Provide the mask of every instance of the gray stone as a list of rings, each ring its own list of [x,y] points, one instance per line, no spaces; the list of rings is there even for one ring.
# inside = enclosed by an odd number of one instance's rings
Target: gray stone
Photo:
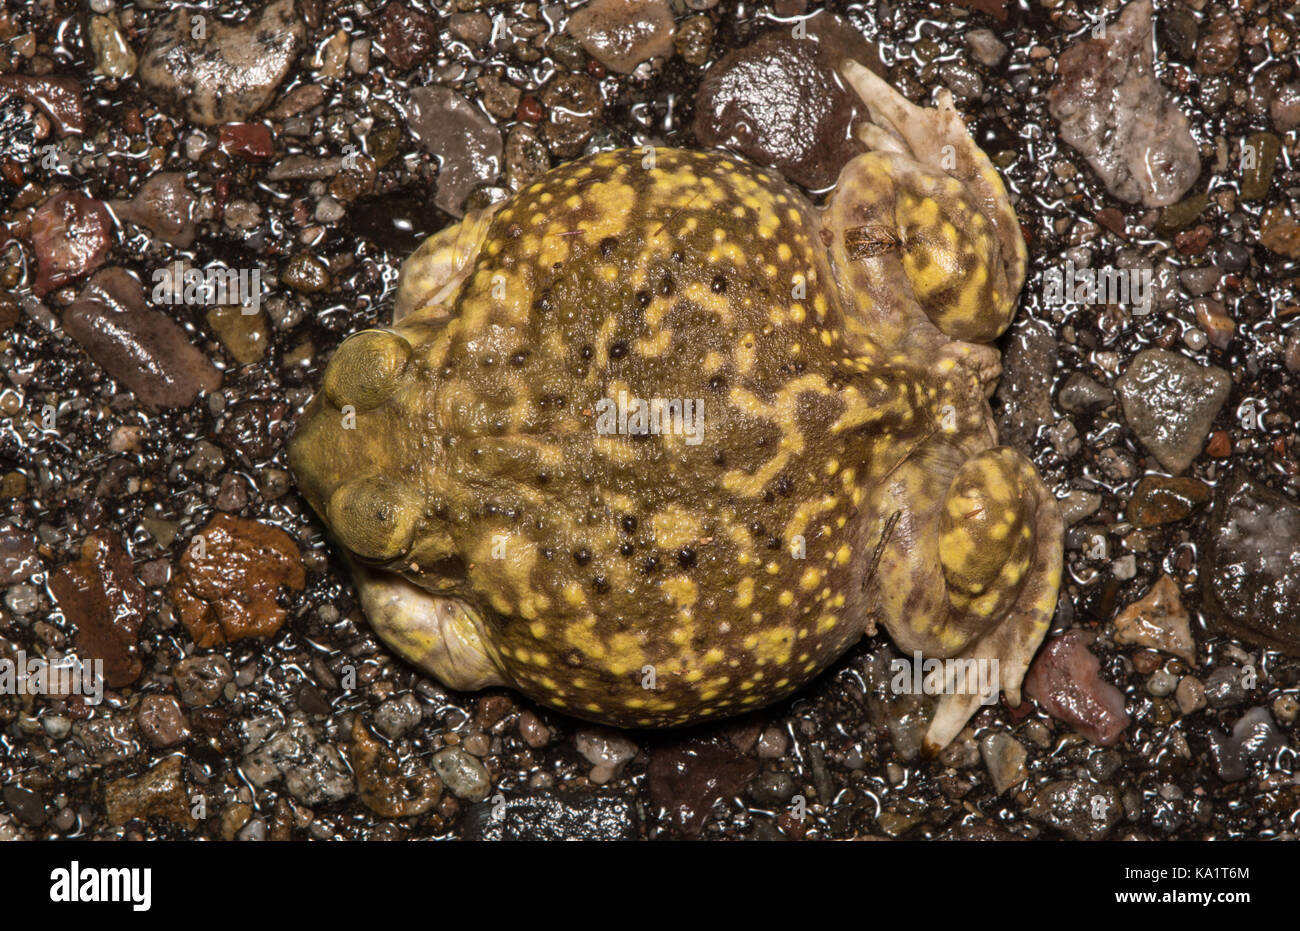
[[[1203,367],[1181,354],[1163,349],[1147,349],[1137,354],[1116,385],[1126,420],[1133,431],[1164,468],[1175,474],[1185,471],[1201,450],[1213,421],[1227,399],[1231,386],[1231,376],[1218,367]]]

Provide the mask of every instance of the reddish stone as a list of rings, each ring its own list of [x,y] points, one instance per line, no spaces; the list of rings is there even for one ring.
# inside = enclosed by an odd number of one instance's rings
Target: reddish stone
[[[219,133],[219,147],[227,154],[244,158],[248,160],[265,160],[274,153],[274,145],[270,130],[263,123],[229,123],[222,126]]]
[[[80,83],[70,78],[36,77],[21,75],[0,75],[0,104],[15,95],[40,108],[50,119],[59,135],[83,134],[85,130],[85,114]]]
[[[1201,224],[1193,228],[1178,233],[1175,240],[1175,245],[1181,253],[1191,256],[1203,254],[1206,248],[1213,237],[1213,232],[1207,225]]]
[[[436,49],[438,32],[437,20],[400,3],[390,2],[379,12],[378,39],[385,55],[398,69],[407,70],[423,62]]]
[[[1205,448],[1206,455],[1216,458],[1227,458],[1231,455],[1232,449],[1231,440],[1227,432],[1223,431],[1215,431],[1211,436]]]
[[[546,116],[544,110],[537,98],[532,95],[525,94],[521,99],[516,110],[517,119],[522,122],[537,124]]]
[[[134,573],[131,560],[118,538],[106,531],[97,531],[82,543],[80,560],[61,567],[50,579],[49,587],[55,601],[67,620],[76,627],[75,643],[81,660],[103,660],[105,682],[114,689],[130,685],[140,676],[143,666],[137,654],[139,629],[145,617],[146,595]]]
[[[1131,721],[1125,707],[1124,695],[1114,685],[1099,679],[1100,665],[1098,659],[1089,651],[1084,633],[1076,630],[1067,632],[1048,641],[1034,662],[1024,680],[1025,692],[1036,701],[1053,717],[1064,722],[1098,745],[1107,746],[1119,740]]]
[[[31,220],[31,239],[38,262],[38,275],[32,287],[38,298],[102,265],[110,247],[111,217],[101,202],[76,192],[64,192],[51,197],[36,210]]]
[[[1127,238],[1125,219],[1121,211],[1113,207],[1106,207],[1096,213],[1095,219],[1102,226],[1119,236]]]
[[[198,646],[209,649],[248,637],[268,638],[278,632],[287,617],[276,598],[282,586],[301,591],[305,584],[305,573],[297,545],[288,534],[268,524],[218,513],[190,543],[181,559],[169,592],[185,627]]]

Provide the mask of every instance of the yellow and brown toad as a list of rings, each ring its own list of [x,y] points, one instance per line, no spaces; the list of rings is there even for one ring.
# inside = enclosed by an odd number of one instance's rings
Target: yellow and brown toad
[[[557,168],[512,198],[430,238],[403,266],[392,329],[357,332],[338,348],[290,446],[292,468],[307,499],[351,554],[364,611],[388,645],[454,689],[505,685],[579,717],[631,727],[669,726],[739,713],[792,693],[880,623],[908,654],[1000,662],[1000,686],[1014,704],[1028,663],[1048,628],[1059,584],[1062,528],[1057,505],[1028,460],[998,442],[986,399],[1001,369],[993,342],[1013,315],[1027,259],[1006,189],[944,95],[936,110],[915,107],[864,68],[848,63],[844,75],[873,114],[860,133],[868,151],[848,163],[825,207],[817,208],[779,178],[725,154],[664,149],[605,151]],[[926,735],[931,751],[949,742],[981,702],[974,690],[948,689]],[[654,409],[658,430],[647,427],[638,399]]]

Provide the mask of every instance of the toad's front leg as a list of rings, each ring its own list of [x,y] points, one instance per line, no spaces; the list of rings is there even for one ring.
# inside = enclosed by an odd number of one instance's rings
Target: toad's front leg
[[[1062,521],[1056,502],[1026,457],[1007,447],[993,447],[971,456],[948,437],[940,434],[921,444],[889,477],[874,499],[867,539],[878,539],[878,560],[867,582],[867,612],[884,625],[901,651],[960,663],[949,663],[943,693],[925,739],[925,749],[933,754],[952,740],[984,701],[1003,691],[1013,705],[1020,703],[1020,686],[1032,658],[1046,634],[1055,608],[1062,563]]]
[[[511,684],[504,673],[481,614],[466,602],[453,596],[433,594],[418,587],[396,573],[369,568],[349,560],[364,612],[373,628],[390,648],[449,688],[461,691],[474,691],[492,686]]]

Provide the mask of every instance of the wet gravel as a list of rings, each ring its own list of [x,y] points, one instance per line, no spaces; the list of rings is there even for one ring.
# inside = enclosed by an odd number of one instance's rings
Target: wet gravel
[[[850,838],[1292,838],[1300,812],[1296,721],[1300,708],[1300,468],[1297,458],[1300,224],[1300,23],[1282,4],[1162,0],[1151,15],[1140,2],[1101,32],[1093,7],[1070,2],[856,3],[594,0],[587,4],[278,1],[262,6],[54,0],[0,11],[0,659],[101,658],[108,684],[98,705],[75,693],[0,695],[0,837],[427,838],[558,837]],[[669,735],[611,731],[575,721],[505,692],[452,694],[391,655],[368,630],[342,562],[293,488],[283,453],[291,424],[341,337],[385,319],[401,259],[426,235],[581,152],[615,145],[728,143],[817,190],[852,153],[830,68],[842,54],[870,59],[914,100],[944,84],[1013,191],[1032,261],[1017,320],[1003,341],[1005,376],[993,401],[1004,440],[1031,455],[1068,517],[1066,576],[1053,633],[1019,707],[988,706],[936,761],[917,756],[931,700],[890,690],[888,639],[864,641],[795,698],[731,722]],[[1152,304],[1055,301],[1051,281],[1067,266],[1152,270]],[[241,308],[204,270],[257,270],[261,291]],[[1093,85],[1095,63],[1123,57],[1123,73]],[[1144,188],[1139,153],[1169,169]]]

